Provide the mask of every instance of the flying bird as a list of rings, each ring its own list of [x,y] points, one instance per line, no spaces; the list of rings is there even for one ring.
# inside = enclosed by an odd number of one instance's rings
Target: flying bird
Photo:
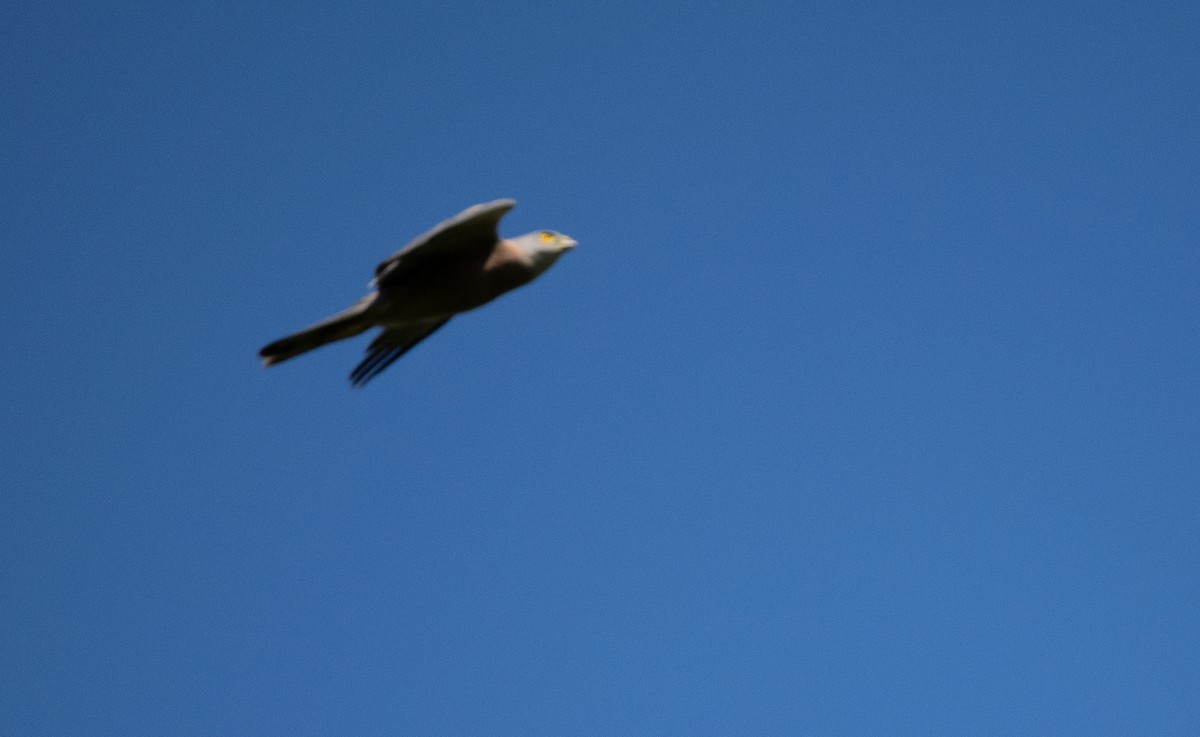
[[[375,289],[346,310],[301,331],[266,345],[258,352],[265,366],[277,364],[326,344],[356,336],[376,326],[383,329],[367,347],[366,356],[349,375],[353,386],[362,386],[450,320],[455,315],[482,306],[506,292],[526,284],[548,269],[564,252],[576,246],[576,241],[556,231],[542,230],[509,239],[501,239],[497,229],[500,218],[517,204],[512,199],[502,199],[470,207],[420,236],[377,266],[371,285]]]

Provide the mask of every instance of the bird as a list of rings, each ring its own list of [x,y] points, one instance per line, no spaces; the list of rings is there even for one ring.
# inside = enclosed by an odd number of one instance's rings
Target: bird
[[[383,329],[370,341],[365,357],[348,376],[353,387],[361,387],[458,314],[478,308],[505,293],[532,281],[555,263],[562,254],[578,245],[574,239],[553,230],[540,230],[505,240],[498,235],[498,222],[516,203],[513,199],[500,199],[471,206],[409,242],[406,246],[377,265],[369,286],[374,289],[347,309],[324,320],[264,346],[258,353],[265,367],[275,365],[332,342],[351,338],[375,327]]]

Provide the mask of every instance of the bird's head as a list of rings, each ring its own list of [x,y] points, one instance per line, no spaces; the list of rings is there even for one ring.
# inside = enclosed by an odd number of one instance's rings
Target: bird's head
[[[540,273],[548,268],[565,252],[575,247],[578,243],[570,237],[554,231],[543,230],[530,233],[511,239],[530,260],[535,270]]]

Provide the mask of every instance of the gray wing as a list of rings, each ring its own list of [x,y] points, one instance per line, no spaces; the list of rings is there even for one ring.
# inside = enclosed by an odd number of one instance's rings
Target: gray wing
[[[510,199],[499,199],[491,202],[475,205],[444,221],[412,241],[402,249],[377,266],[372,284],[382,286],[395,281],[423,263],[463,255],[484,254],[493,247],[498,239],[497,225],[502,216],[515,206],[516,202]]]
[[[375,337],[368,347],[367,356],[350,374],[351,384],[356,387],[363,386],[420,342],[448,322],[450,317],[416,321],[399,326],[388,328]]]

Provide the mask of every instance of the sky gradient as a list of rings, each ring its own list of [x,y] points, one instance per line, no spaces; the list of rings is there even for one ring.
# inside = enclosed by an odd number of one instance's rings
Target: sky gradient
[[[1200,248],[1200,5],[1193,3],[476,3],[93,5],[47,2],[0,10],[0,230],[5,349],[0,355],[0,735],[66,735],[1188,735],[1200,732]],[[515,197],[503,234],[555,228],[581,243],[539,280],[449,324],[360,391],[346,381],[367,340],[342,343],[266,371],[255,360],[260,345],[343,308],[362,295],[375,265],[415,235],[472,203]]]

